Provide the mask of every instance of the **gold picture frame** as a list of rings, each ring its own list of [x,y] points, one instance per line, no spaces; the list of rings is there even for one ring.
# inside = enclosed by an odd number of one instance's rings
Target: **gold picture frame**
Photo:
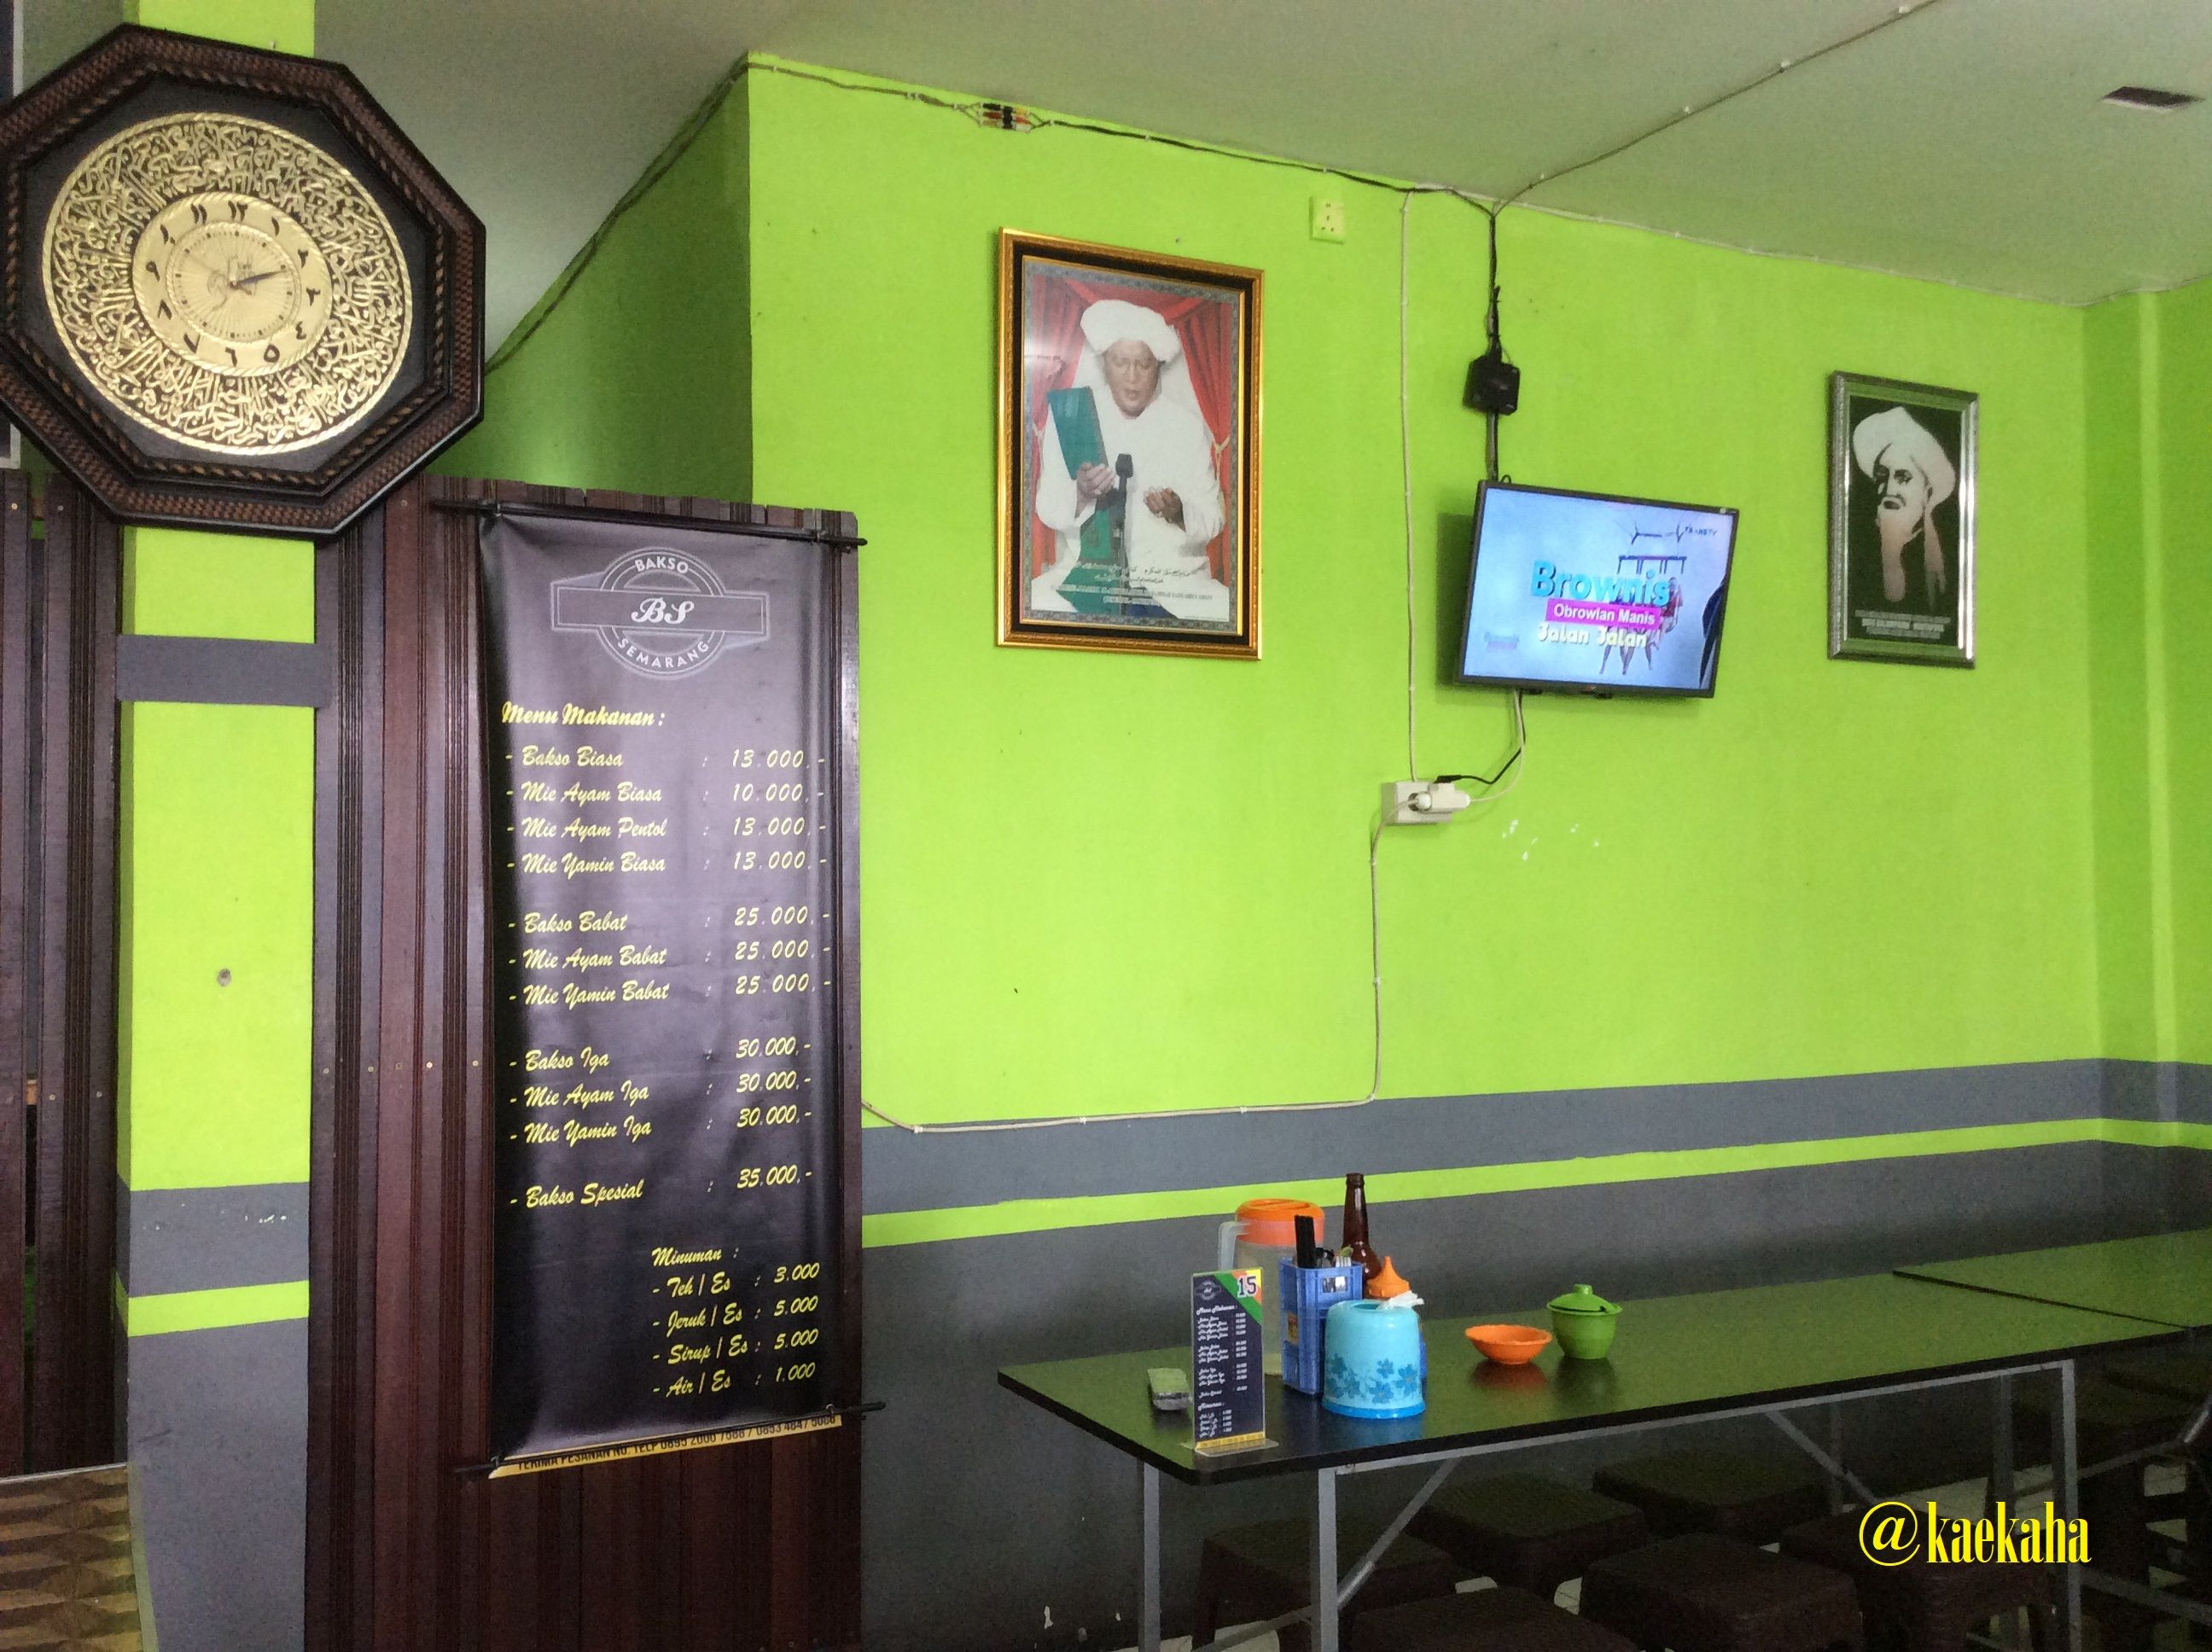
[[[1261,652],[1260,450],[1262,275],[1261,270],[1003,229],[1000,236],[996,527],[998,641],[1003,646],[1254,659]]]

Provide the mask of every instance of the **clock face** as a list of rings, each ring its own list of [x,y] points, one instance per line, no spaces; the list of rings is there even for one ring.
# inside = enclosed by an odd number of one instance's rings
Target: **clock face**
[[[390,387],[405,358],[414,314],[407,263],[390,222],[374,197],[325,150],[276,125],[228,113],[189,112],[131,125],[94,147],[64,181],[47,219],[43,259],[44,289],[55,326],[73,361],[115,412],[186,446],[231,455],[276,454],[324,441],[362,419]]]

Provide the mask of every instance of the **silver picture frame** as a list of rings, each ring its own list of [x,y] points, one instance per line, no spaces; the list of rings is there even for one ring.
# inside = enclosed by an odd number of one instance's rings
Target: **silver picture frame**
[[[1975,659],[1975,533],[1978,397],[1973,392],[1838,371],[1830,379],[1829,657],[1971,668]]]

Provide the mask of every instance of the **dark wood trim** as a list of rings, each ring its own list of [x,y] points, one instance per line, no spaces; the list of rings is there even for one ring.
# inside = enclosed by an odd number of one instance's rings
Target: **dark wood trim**
[[[349,1535],[374,1527],[374,1430],[352,1425],[362,1413],[376,1361],[376,1321],[361,1260],[372,1246],[377,1184],[362,1092],[374,1061],[372,1029],[378,1023],[380,977],[363,963],[374,955],[381,903],[379,831],[382,805],[382,512],[317,551],[315,635],[332,653],[332,697],[316,716],[314,1028],[310,1222],[309,1485],[307,1556],[307,1645],[337,1646],[334,1630],[367,1608],[373,1577]]]
[[[113,1461],[120,1447],[114,1376],[118,1367],[113,1292],[118,1224],[116,1202],[118,712],[114,689],[123,557],[119,528],[83,491],[57,476],[46,483],[41,676],[40,932],[46,967],[40,975],[39,1104],[34,1224],[38,1271],[30,1374],[30,1467],[38,1472]]]
[[[850,516],[428,477],[404,484],[321,555],[317,635],[335,650],[335,695],[318,714],[316,1112],[313,1167],[307,1646],[315,1652],[434,1646],[441,1652],[719,1652],[859,1646],[859,1425],[820,1433],[493,1481],[456,1472],[488,1456],[491,1184],[487,878],[480,699],[476,504],[499,501],[718,524],[747,519],[811,537],[854,538]],[[856,719],[852,557],[842,551],[835,612],[845,661],[838,707],[848,805],[841,817],[842,1162],[847,1171],[844,1389],[860,1394],[857,1018],[857,818],[850,806]]]
[[[116,1246],[115,1030],[117,750],[112,659],[119,591],[119,546],[114,525],[65,479],[50,482],[44,502],[45,535],[33,534],[33,497],[22,474],[0,474],[0,1472],[47,1471],[112,1461],[117,1454],[112,1287]],[[24,1280],[36,1258],[27,1325]]]
[[[20,472],[0,476],[0,1474],[21,1473],[26,1464],[27,1394],[24,1333],[25,1202],[28,1193],[27,1131],[35,1064],[37,980],[45,959],[35,915],[32,849],[40,838],[35,827],[38,720],[33,646],[40,627],[27,481]]]

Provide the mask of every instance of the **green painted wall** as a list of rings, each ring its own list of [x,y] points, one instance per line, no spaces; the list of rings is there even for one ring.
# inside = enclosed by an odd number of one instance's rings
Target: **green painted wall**
[[[2090,783],[2097,869],[2099,993],[2104,1048],[2116,1052],[2172,1054],[2171,976],[2152,938],[2152,914],[2165,906],[2166,787],[2154,780],[2154,740],[2163,741],[2166,719],[2154,715],[2150,678],[2155,665],[2146,644],[2154,605],[2145,522],[2158,508],[2155,471],[2150,465],[2158,416],[2156,336],[2160,300],[2130,296],[2094,307],[2085,313],[2088,553],[2093,566],[2088,629],[2092,675]]]
[[[1310,174],[1065,130],[1011,137],[916,104],[761,73],[751,84],[756,486],[763,496],[852,507],[872,540],[863,581],[869,1093],[881,1106],[926,1118],[1348,1097],[1367,1088],[1365,835],[1379,780],[1404,772],[1404,592],[1396,347],[1399,196],[1353,186],[1346,245],[1309,239]],[[1710,704],[1533,700],[1528,778],[1504,803],[1442,830],[1387,837],[1382,863],[1389,1094],[1647,1084],[2076,1056],[2098,1051],[2088,726],[2082,323],[2078,312],[1512,211],[1501,222],[1507,342],[1527,374],[1524,410],[1505,423],[1505,467],[1522,480],[1737,504],[1744,525],[1719,694]],[[993,237],[1003,224],[1266,269],[1266,657],[1256,665],[1136,660],[991,648]],[[1829,662],[1825,657],[1825,380],[1837,367],[1974,388],[1983,394],[1981,665],[1970,673]],[[1466,360],[1480,349],[1483,219],[1461,202],[1425,197],[1413,206],[1413,404],[1423,768],[1489,768],[1505,746],[1503,696],[1441,685],[1437,656],[1455,621],[1481,428],[1458,404]],[[853,278],[890,256],[896,280]]]
[[[614,229],[565,301],[492,382],[489,419],[448,468],[578,485],[720,491],[857,511],[862,525],[866,1074],[872,1101],[924,1121],[1352,1098],[1370,1082],[1365,842],[1379,781],[1406,773],[1406,610],[1397,341],[1401,194],[1294,169],[1063,128],[1009,135],[916,100],[782,73],[761,62],[704,140]],[[1513,210],[1501,222],[1506,341],[1527,374],[1522,411],[1504,423],[1504,468],[1520,480],[1736,504],[1744,525],[1718,696],[1707,704],[1532,699],[1528,778],[1513,797],[1441,830],[1386,836],[1382,872],[1388,1095],[1638,1084],[2161,1052],[2148,999],[2148,744],[2161,713],[2148,699],[2140,436],[2112,434],[2107,415],[2152,417],[2156,361],[2120,379],[2089,368],[2142,343],[2124,307],[2086,313]],[[1003,225],[1265,269],[1265,657],[1255,665],[1003,650],[992,646],[995,235]],[[1826,659],[1826,375],[1840,368],[1966,386],[1981,393],[1980,665],[1967,673]],[[1466,360],[1480,348],[1483,217],[1462,202],[1424,196],[1410,214],[1418,682],[1422,770],[1489,768],[1510,734],[1504,698],[1440,681],[1461,598],[1482,428],[1457,400]],[[735,268],[696,214],[713,198],[747,206]],[[1345,245],[1308,238],[1309,199],[1323,190],[1348,202]],[[749,355],[750,392],[697,361]],[[623,309],[664,293],[682,300],[659,323]],[[591,410],[649,400],[647,429]],[[703,313],[733,336],[708,343],[690,324]]]
[[[2152,647],[2162,666],[2162,700],[2153,714],[2163,720],[2166,819],[2170,824],[2168,898],[2174,1028],[2172,1054],[2184,1060],[2212,1061],[2212,869],[2205,823],[2212,816],[2212,749],[2204,738],[2204,712],[2212,706],[2212,653],[2204,643],[2204,616],[2212,611],[2212,283],[2202,282],[2158,298],[2156,588]]]
[[[314,48],[313,0],[126,0],[126,15],[139,24],[309,56]]]
[[[588,262],[588,276],[523,324],[532,337],[488,377],[486,421],[434,465],[446,474],[507,477],[742,500],[750,496],[746,133],[747,86],[741,81],[704,116],[704,125],[660,178],[614,221]]]

